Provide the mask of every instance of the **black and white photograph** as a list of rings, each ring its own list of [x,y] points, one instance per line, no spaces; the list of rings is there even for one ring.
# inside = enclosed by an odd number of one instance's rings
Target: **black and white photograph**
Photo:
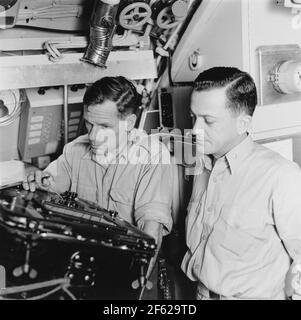
[[[0,0],[0,300],[87,300],[100,301],[98,315],[111,317],[123,315],[133,318],[139,315],[201,315],[201,307],[211,300],[301,300],[301,0]]]

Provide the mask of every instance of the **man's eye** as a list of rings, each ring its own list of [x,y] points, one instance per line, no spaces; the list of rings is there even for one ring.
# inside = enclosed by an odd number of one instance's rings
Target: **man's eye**
[[[205,123],[209,125],[212,125],[214,122],[215,121],[209,120],[205,120]]]

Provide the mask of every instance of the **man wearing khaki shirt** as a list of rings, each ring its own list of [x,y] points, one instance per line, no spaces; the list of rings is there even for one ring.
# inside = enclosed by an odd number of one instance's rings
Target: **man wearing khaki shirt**
[[[197,299],[286,299],[289,295],[296,299],[301,293],[296,280],[301,265],[301,173],[297,164],[287,160],[278,154],[252,141],[248,133],[257,101],[256,88],[252,78],[246,73],[234,68],[216,67],[203,72],[196,78],[191,99],[191,113],[195,120],[193,130],[198,146],[204,150],[203,171],[194,178],[193,190],[186,220],[186,239],[188,250],[182,262],[182,269],[191,280],[198,281]]]
[[[79,198],[91,201],[108,210],[118,211],[120,217],[137,226],[156,240],[158,251],[161,245],[162,237],[170,232],[172,225],[171,206],[172,173],[169,158],[169,153],[165,146],[158,141],[135,129],[136,113],[138,106],[138,96],[134,85],[125,78],[121,77],[106,77],[101,79],[88,88],[84,97],[84,117],[88,135],[81,136],[64,147],[63,154],[43,171],[37,171],[29,174],[26,182],[23,183],[24,188],[34,191],[37,186],[51,191],[62,192],[69,190],[77,193]],[[147,276],[148,278],[156,261],[156,255],[151,261]]]

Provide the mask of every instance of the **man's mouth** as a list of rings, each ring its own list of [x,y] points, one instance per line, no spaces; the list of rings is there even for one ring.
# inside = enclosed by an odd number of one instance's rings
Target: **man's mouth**
[[[108,148],[104,145],[91,145],[91,149],[92,153],[97,154],[105,154],[108,150]]]
[[[95,149],[106,146],[102,143],[100,144],[90,142],[90,144],[91,148]]]

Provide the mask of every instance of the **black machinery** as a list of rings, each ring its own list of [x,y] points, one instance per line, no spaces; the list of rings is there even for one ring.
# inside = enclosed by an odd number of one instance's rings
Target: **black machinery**
[[[0,288],[0,299],[12,298],[23,299],[33,299],[41,297],[60,299],[70,298],[75,299],[137,299],[140,294],[139,289],[145,285],[145,276],[150,260],[154,256],[156,249],[155,240],[134,226],[118,217],[118,212],[108,211],[90,202],[77,198],[77,193],[67,192],[61,195],[38,190],[34,193],[23,190],[21,186],[0,190],[0,263],[5,269],[5,287]],[[132,283],[138,279],[140,286],[135,291],[132,287]],[[46,288],[55,287],[55,288],[45,293]]]

